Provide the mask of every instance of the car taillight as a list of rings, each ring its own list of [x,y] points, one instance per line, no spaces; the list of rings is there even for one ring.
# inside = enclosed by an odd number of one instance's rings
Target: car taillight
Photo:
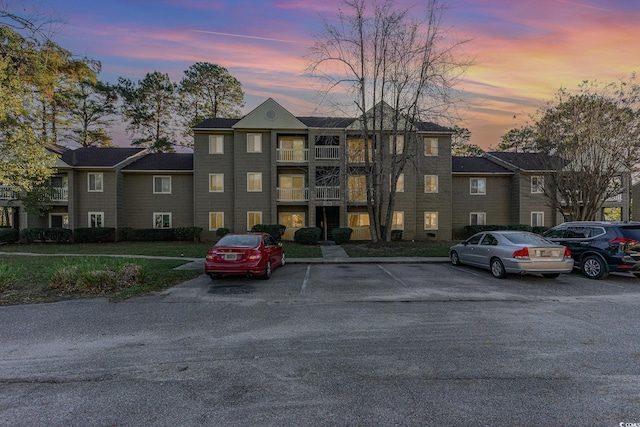
[[[564,257],[566,258],[570,258],[571,256],[571,252],[569,248],[565,247],[564,253]]]
[[[512,258],[529,258],[529,252],[527,247],[524,247],[524,248],[514,251],[512,256],[514,257]]]
[[[250,261],[256,261],[261,259],[261,253],[258,251],[253,251],[248,253],[247,258]]]
[[[623,244],[621,245],[628,244],[634,244],[638,242],[637,240],[630,238],[622,237],[618,237],[609,241],[609,243],[614,244]]]

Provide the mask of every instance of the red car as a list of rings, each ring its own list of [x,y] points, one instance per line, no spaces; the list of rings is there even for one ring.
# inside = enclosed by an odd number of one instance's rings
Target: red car
[[[240,234],[228,234],[224,236],[208,251],[205,261],[205,273],[214,279],[224,275],[233,275],[259,276],[265,279],[269,279],[274,268],[285,265],[285,256],[283,248],[271,235],[264,233],[244,233]]]

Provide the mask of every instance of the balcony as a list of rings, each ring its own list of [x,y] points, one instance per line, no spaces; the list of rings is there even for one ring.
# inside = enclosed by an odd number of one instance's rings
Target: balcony
[[[19,192],[14,189],[16,188],[12,186],[2,185],[0,187],[0,200],[14,200],[18,198]]]
[[[316,200],[340,200],[340,186],[316,186]]]
[[[339,146],[315,146],[315,158],[318,160],[339,160]]]
[[[303,149],[299,148],[277,148],[277,162],[301,163],[308,162],[309,155],[309,151],[307,148]]]
[[[51,190],[51,200],[55,202],[66,201],[68,201],[69,191],[68,192],[68,187],[53,187]]]
[[[277,187],[277,201],[282,202],[295,202],[308,201],[308,188],[285,188]]]

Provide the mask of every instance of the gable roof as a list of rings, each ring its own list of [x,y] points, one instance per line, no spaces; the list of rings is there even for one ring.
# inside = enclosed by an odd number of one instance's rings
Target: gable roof
[[[62,160],[68,165],[74,167],[114,167],[133,156],[146,152],[146,149],[142,148],[106,147],[84,147],[73,150],[69,150],[62,153]]]
[[[452,159],[452,173],[457,173],[461,174],[463,173],[486,174],[512,174],[514,172],[484,157],[470,157],[454,156]]]
[[[270,97],[267,100],[247,114],[243,118],[233,125],[233,128],[246,129],[306,129],[307,127],[287,110]]]
[[[227,129],[231,130],[236,123],[242,119],[236,118],[235,119],[229,118],[209,118],[199,123],[193,127],[194,130],[203,129]]]
[[[170,171],[193,172],[193,153],[151,153],[144,156],[123,168],[122,170],[126,172],[139,171],[149,172],[152,171]]]

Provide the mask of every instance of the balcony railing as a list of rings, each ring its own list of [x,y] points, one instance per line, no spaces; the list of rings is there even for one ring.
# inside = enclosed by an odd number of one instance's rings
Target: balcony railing
[[[68,197],[69,193],[68,191],[68,187],[54,187],[50,190],[52,191],[51,196],[51,200],[54,201],[68,201]]]
[[[339,146],[315,146],[315,158],[321,160],[335,160],[339,159]]]
[[[353,230],[352,231],[350,238],[352,240],[371,240],[371,232],[369,227],[349,227]]]
[[[308,188],[283,188],[277,187],[277,201],[285,202],[308,201]]]
[[[316,200],[340,200],[340,186],[316,186]]]
[[[303,162],[308,162],[309,153],[309,149],[293,149],[277,148],[277,161],[282,162],[292,162],[296,163]]]
[[[623,195],[621,194],[617,194],[619,195],[616,195],[607,199],[606,202],[610,202],[621,203],[623,199]]]
[[[15,190],[15,187],[5,185],[1,185],[3,186],[0,186],[0,200],[14,200],[18,198],[19,192]]]

